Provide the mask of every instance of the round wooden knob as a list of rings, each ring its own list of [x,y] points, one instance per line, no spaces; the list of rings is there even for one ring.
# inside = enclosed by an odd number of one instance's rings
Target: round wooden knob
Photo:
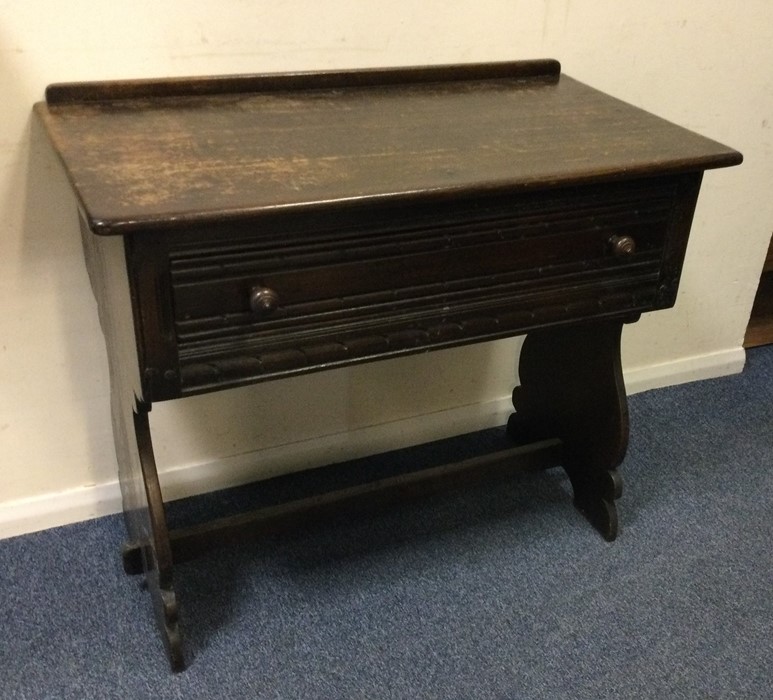
[[[265,316],[270,314],[275,311],[279,304],[279,296],[276,291],[267,287],[256,286],[251,289],[249,301],[250,307],[254,314],[261,316]]]
[[[609,239],[609,246],[614,256],[619,257],[626,257],[635,253],[636,245],[634,238],[628,235],[619,236],[615,235]]]

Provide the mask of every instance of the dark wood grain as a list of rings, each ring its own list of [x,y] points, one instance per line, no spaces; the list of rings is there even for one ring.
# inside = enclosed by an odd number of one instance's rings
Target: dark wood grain
[[[143,384],[138,353],[141,335],[135,326],[136,306],[132,303],[124,240],[120,238],[103,238],[94,236],[83,222],[82,233],[87,268],[97,302],[100,321],[108,351],[111,393],[111,416],[128,541],[123,551],[124,565],[127,572],[143,575],[172,668],[179,672],[184,666],[181,637],[178,622],[178,608],[173,582],[173,562],[163,500],[156,467],[147,414],[151,406],[143,400]]]
[[[558,62],[546,61],[277,75],[233,76],[55,85],[35,108],[67,172],[81,210],[84,248],[108,349],[115,437],[128,537],[123,564],[129,573],[144,573],[172,668],[180,670],[183,660],[172,571],[174,558],[187,558],[218,541],[285,528],[345,511],[366,510],[480,476],[509,472],[511,462],[560,461],[571,479],[576,505],[608,540],[617,536],[618,469],[627,447],[628,415],[620,361],[621,324],[675,302],[692,219],[704,169],[739,164],[741,154],[559,74]],[[147,414],[153,402],[303,373],[526,333],[508,433],[518,446],[498,458],[477,458],[417,475],[361,485],[176,532],[168,532]]]
[[[565,449],[562,465],[570,477],[576,506],[603,535],[607,540],[614,540],[618,533],[618,517],[614,501],[621,496],[622,483],[616,471],[626,454],[629,432],[629,417],[620,357],[621,322],[605,322],[539,331],[526,337],[522,350],[519,365],[520,384],[513,392],[514,413],[508,424],[508,433],[518,444],[541,439],[546,435],[561,438]]]
[[[227,542],[238,542],[246,536],[282,534],[302,527],[351,516],[368,517],[389,507],[482,483],[511,480],[516,472],[543,470],[558,466],[562,460],[562,445],[558,439],[549,439],[524,446],[517,446],[431,468],[418,468],[408,473],[389,477],[282,503],[277,505],[175,530],[171,534],[171,544],[176,562],[187,561]]]
[[[165,97],[160,83],[151,97],[118,100],[42,103],[35,106],[66,166],[91,228],[97,233],[121,233],[151,227],[180,227],[195,221],[253,218],[278,209],[344,207],[388,200],[398,203],[531,188],[699,170],[739,163],[741,154],[563,76],[555,82],[523,77],[475,80],[462,70],[461,79],[418,83],[406,69],[404,83],[327,88],[202,95],[180,95],[179,81],[168,85],[173,96]]]
[[[204,96],[228,94],[366,87],[461,81],[474,81],[504,79],[527,80],[550,83],[559,80],[560,63],[552,58],[494,63],[478,63],[447,65],[432,65],[404,68],[375,68],[339,71],[307,71],[256,75],[204,76],[182,78],[150,79],[53,84],[46,89],[46,103],[59,104],[99,101],[132,100],[176,96]]]
[[[156,401],[347,364],[506,337],[563,322],[626,316],[673,304],[700,178],[692,173],[624,182],[578,186],[504,197],[465,199],[439,209],[405,207],[372,220],[367,209],[343,219],[339,228],[324,217],[294,216],[282,227],[281,217],[262,226],[251,224],[189,228],[184,231],[139,232],[127,238],[128,259],[143,342],[139,348],[145,399]],[[258,316],[250,308],[250,292],[257,285],[276,293],[277,303],[271,313]],[[621,232],[636,241],[635,253],[619,258],[608,243]]]
[[[218,241],[218,250],[212,250],[212,239],[189,234],[171,237],[170,250],[171,283],[183,395],[275,376],[371,359],[509,336],[566,320],[578,320],[654,309],[661,291],[666,238],[683,205],[681,176],[601,186],[595,185],[563,189],[547,196],[515,195],[474,210],[463,209],[448,223],[401,228],[396,216],[390,217],[388,230],[364,221],[358,229],[309,235],[308,229],[283,232],[276,238],[238,234]],[[257,284],[276,293],[277,304],[269,314],[256,315],[249,306],[250,291]],[[636,241],[636,252],[624,257],[615,256],[609,242],[619,232]],[[678,277],[679,267],[669,271],[669,287]]]

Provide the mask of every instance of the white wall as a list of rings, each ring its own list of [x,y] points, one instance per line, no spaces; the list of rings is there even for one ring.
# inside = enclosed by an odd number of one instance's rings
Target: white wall
[[[117,507],[105,353],[80,249],[74,206],[60,171],[31,119],[31,107],[48,83],[62,81],[558,57],[566,73],[744,152],[743,166],[706,174],[676,309],[648,316],[624,333],[624,361],[635,387],[737,371],[743,362],[741,342],[773,222],[773,71],[773,5],[767,0],[708,4],[695,0],[543,0],[424,0],[272,1],[136,0],[122,4],[91,0],[0,0],[0,537],[111,511]],[[168,493],[176,495],[269,473],[488,425],[503,418],[515,371],[516,341],[507,341],[271,383],[153,407],[157,451]],[[273,447],[256,459],[250,452]]]

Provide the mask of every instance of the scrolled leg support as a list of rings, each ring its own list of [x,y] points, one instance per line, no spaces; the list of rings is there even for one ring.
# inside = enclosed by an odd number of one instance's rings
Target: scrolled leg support
[[[122,549],[122,562],[126,574],[144,576],[143,583],[151,598],[157,623],[172,669],[180,672],[185,666],[179,622],[179,610],[173,584],[173,559],[165,512],[152,445],[148,415],[151,406],[144,404],[128,406],[114,396],[113,418],[126,525],[130,541]]]
[[[629,418],[620,358],[621,321],[615,321],[539,331],[528,335],[522,349],[519,366],[520,384],[513,392],[514,413],[508,423],[508,435],[516,442],[523,443],[551,437],[560,437],[564,446],[563,466],[570,478],[576,507],[608,541],[614,540],[618,532],[618,519],[615,502],[622,492],[622,481],[616,470],[622,461],[628,445]]]

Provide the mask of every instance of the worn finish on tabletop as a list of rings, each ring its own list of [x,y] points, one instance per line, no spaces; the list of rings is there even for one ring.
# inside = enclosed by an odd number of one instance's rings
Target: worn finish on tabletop
[[[291,91],[282,82],[258,81],[255,89],[225,93],[164,96],[162,86],[123,100],[121,87],[102,89],[99,99],[78,100],[75,87],[67,101],[37,107],[65,163],[94,230],[110,232],[157,224],[170,225],[191,219],[215,220],[223,216],[239,217],[273,209],[386,198],[409,199],[467,191],[503,190],[700,169],[737,162],[737,153],[559,74],[555,63],[545,62],[543,74],[523,76],[514,63],[509,79],[503,69],[492,70],[493,79],[441,81],[448,70],[425,76],[426,82],[380,82],[377,74],[351,88],[343,75],[335,87],[318,87],[313,74]]]
[[[619,530],[615,500],[622,494],[618,468],[627,446],[628,416],[620,362],[620,329],[641,314],[674,304],[703,170],[740,163],[741,154],[561,75],[557,61],[547,61],[258,76],[231,76],[54,85],[36,109],[68,174],[80,208],[86,257],[110,357],[113,421],[128,535],[123,562],[128,573],[144,573],[173,669],[184,664],[172,563],[246,533],[270,532],[346,510],[359,511],[485,475],[492,478],[512,468],[561,465],[570,475],[576,506],[608,540]],[[526,333],[508,433],[515,446],[500,454],[354,486],[169,533],[147,416],[154,402],[296,374]]]

